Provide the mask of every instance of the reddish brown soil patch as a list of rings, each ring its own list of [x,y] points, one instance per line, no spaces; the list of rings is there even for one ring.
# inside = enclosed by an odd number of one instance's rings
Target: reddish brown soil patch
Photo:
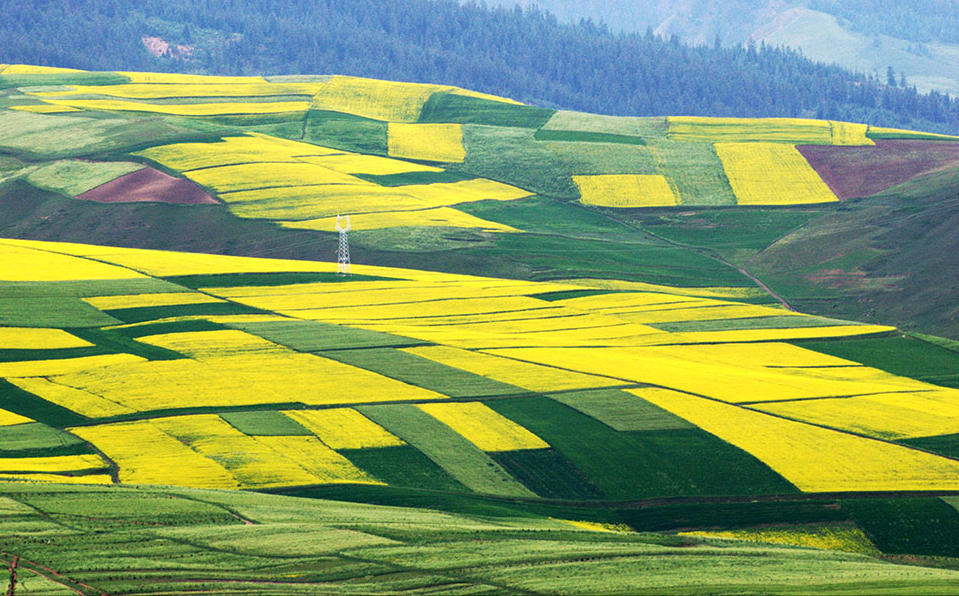
[[[840,199],[845,199],[869,196],[910,180],[921,174],[950,166],[959,167],[959,143],[950,142],[911,140],[876,140],[876,147],[810,146],[796,147]]]
[[[108,203],[158,202],[176,204],[217,204],[218,202],[194,183],[188,180],[173,177],[152,168],[145,168],[121,177],[90,190],[76,197],[77,199]]]

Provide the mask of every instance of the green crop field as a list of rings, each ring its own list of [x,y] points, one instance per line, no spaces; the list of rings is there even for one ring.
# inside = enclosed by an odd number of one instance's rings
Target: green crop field
[[[959,328],[955,320],[957,142],[940,136],[822,120],[599,116],[531,105],[446,86],[333,76],[197,78],[157,73],[86,73],[18,66],[0,82],[0,570],[17,563],[16,594],[951,594],[959,581]],[[337,270],[337,219],[349,214],[350,272]],[[861,197],[845,190],[867,174],[876,193]]]

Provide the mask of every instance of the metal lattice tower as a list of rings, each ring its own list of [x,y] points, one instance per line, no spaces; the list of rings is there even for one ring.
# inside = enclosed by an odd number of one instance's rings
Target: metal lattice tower
[[[337,252],[338,264],[337,273],[341,275],[349,275],[351,267],[349,245],[347,234],[351,227],[349,215],[345,216],[345,227],[341,222],[341,216],[337,215],[336,229],[339,233],[339,244]]]

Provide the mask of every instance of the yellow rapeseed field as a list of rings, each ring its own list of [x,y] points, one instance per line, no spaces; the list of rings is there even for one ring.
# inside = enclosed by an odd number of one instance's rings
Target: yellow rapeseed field
[[[314,437],[300,436],[259,436],[254,439],[307,471],[321,484],[342,483],[384,484],[369,476],[344,457]]]
[[[8,378],[7,381],[16,386],[45,400],[87,417],[95,418],[116,416],[135,412],[131,408],[118,404],[84,391],[52,382],[44,378]]]
[[[480,178],[450,183],[440,183],[424,185],[413,185],[397,187],[397,190],[423,200],[433,207],[438,207],[485,200],[511,201],[531,196],[533,193],[516,187],[486,179]]]
[[[829,121],[788,118],[724,118],[675,116],[667,118],[668,124],[668,139],[682,141],[719,143],[730,142],[774,142],[796,144],[808,144],[829,145],[833,143],[832,128]]]
[[[352,174],[387,175],[415,172],[440,172],[444,170],[436,167],[402,160],[378,156],[343,152],[315,157],[309,157],[301,158],[306,161],[344,173]]]
[[[335,76],[322,86],[314,97],[312,107],[319,110],[335,111],[353,114],[368,118],[392,122],[417,122],[425,102],[436,92],[452,89],[444,86],[384,81],[344,76]]]
[[[266,80],[258,76],[220,76],[148,72],[131,72],[121,71],[117,73],[130,79],[132,84],[188,84],[199,85],[222,84],[262,84]]]
[[[472,228],[490,232],[520,232],[514,227],[485,220],[449,207],[409,211],[380,212],[361,214],[351,216],[352,228],[358,230],[372,230],[397,227],[445,227]],[[305,229],[331,231],[335,229],[336,217],[328,217],[292,222],[280,222],[283,227],[294,229]]]
[[[588,288],[624,290],[639,292],[649,292],[666,293],[678,295],[722,299],[742,299],[757,298],[767,296],[766,292],[758,288],[748,287],[706,287],[684,288],[629,281],[586,278],[576,278],[564,281],[571,284]]]
[[[876,144],[866,136],[868,126],[864,124],[851,123],[835,121],[829,121],[832,128],[832,144],[839,146],[872,146]]]
[[[5,362],[0,363],[0,378],[9,377],[48,377],[54,375],[61,375],[90,370],[97,371],[115,366],[122,366],[144,362],[144,358],[128,354],[110,354],[84,357],[44,360]]]
[[[282,186],[293,186],[327,184],[367,185],[361,179],[313,164],[296,162],[286,163],[269,163],[254,163],[216,167],[189,171],[186,176],[202,185],[210,187],[219,192],[239,191]],[[222,197],[229,202],[230,198]]]
[[[240,97],[313,95],[323,83],[271,83],[262,80],[258,81],[221,82],[213,81],[200,84],[188,82],[178,83],[138,83],[111,85],[76,85],[69,91],[49,91],[33,92],[28,94],[44,97],[64,97],[74,95],[96,95],[132,99],[161,99],[203,97]]]
[[[167,167],[181,171],[220,166],[259,162],[294,162],[307,157],[339,154],[339,151],[301,142],[293,141],[256,133],[250,133],[244,136],[224,137],[220,141],[201,143],[181,143],[148,148],[135,154],[155,161]]]
[[[201,293],[184,291],[186,292],[159,293],[95,297],[82,299],[100,310],[151,307],[170,306],[224,302],[221,300]]]
[[[426,346],[428,347],[407,348],[403,351],[452,367],[467,371],[485,377],[534,391],[546,392],[562,390],[596,388],[623,385],[619,380],[595,376],[508,359],[446,346]]]
[[[304,112],[310,108],[310,103],[306,101],[260,102],[228,102],[193,104],[155,104],[140,102],[119,100],[43,99],[47,103],[58,106],[64,106],[94,111],[124,111],[157,113],[173,115],[194,116],[232,115]]]
[[[405,445],[403,441],[350,407],[318,410],[289,410],[282,412],[315,434],[324,444],[333,449],[354,449],[387,447]]]
[[[93,345],[87,341],[77,337],[61,329],[41,328],[0,327],[0,349],[15,349],[19,350],[32,349],[59,349],[85,347]]]
[[[499,414],[480,402],[467,402],[463,403],[443,403],[421,404],[417,407],[439,420],[481,449],[490,452],[549,448],[547,443],[526,429]]]
[[[26,423],[33,422],[33,420],[15,413],[6,410],[0,409],[0,426],[11,426]]]
[[[393,122],[388,125],[388,154],[396,157],[441,162],[463,163],[467,153],[463,143],[463,135],[462,124],[440,124],[398,123]]]
[[[794,146],[774,143],[738,143],[717,143],[715,147],[738,202],[742,205],[783,205],[834,202],[839,200]]]
[[[895,328],[872,325],[836,325],[825,327],[802,327],[778,329],[748,329],[724,331],[671,333],[649,338],[644,343],[648,345],[659,344],[681,344],[783,341],[802,339],[861,336],[888,333]]]
[[[690,321],[722,320],[731,319],[791,316],[799,318],[806,316],[781,309],[755,305],[727,303],[713,306],[685,308],[677,308],[617,314],[620,318],[634,322],[644,324]]]
[[[758,458],[804,492],[881,491],[912,490],[959,490],[959,462],[885,442],[863,438],[779,418],[706,399],[678,393],[663,393],[643,397],[656,405],[691,422],[704,430]]]
[[[20,472],[53,473],[72,472],[105,468],[108,464],[98,455],[86,454],[84,455],[75,455],[44,457],[0,458],[0,473]]]
[[[105,485],[114,483],[111,476],[103,474],[89,474],[74,476],[66,474],[32,473],[13,473],[9,474],[0,474],[0,480],[5,481],[48,482],[63,484]]]
[[[62,106],[46,104],[36,104],[32,105],[10,106],[10,109],[32,113],[49,114],[63,113],[81,111],[80,109],[68,106]]]
[[[87,280],[115,280],[145,277],[137,272],[87,259],[78,258],[44,250],[36,250],[3,240],[0,244],[0,257],[5,265],[0,270],[0,281],[64,281]]]
[[[574,181],[579,189],[581,196],[580,202],[587,205],[622,208],[672,206],[680,204],[680,199],[668,182],[665,176],[659,175],[589,175],[585,176],[573,176]]]
[[[181,353],[195,359],[204,360],[244,355],[266,354],[295,355],[292,350],[259,337],[239,330],[215,330],[211,331],[185,332],[154,335],[137,338],[140,342],[150,344]]]
[[[20,64],[8,65],[3,69],[2,74],[7,75],[40,74],[53,74],[72,73],[85,72],[77,69],[30,65]]]
[[[164,432],[151,421],[137,421],[69,429],[72,433],[94,445],[119,466],[119,478],[122,483],[137,484],[170,485],[197,488],[211,488],[230,489],[239,487],[236,481],[223,466],[195,452],[180,441]]]
[[[830,550],[875,555],[881,554],[878,549],[859,528],[851,525],[814,525],[810,526],[793,526],[786,528],[762,528],[719,531],[721,530],[681,532],[680,535],[727,539],[762,543],[791,545],[824,550]]]

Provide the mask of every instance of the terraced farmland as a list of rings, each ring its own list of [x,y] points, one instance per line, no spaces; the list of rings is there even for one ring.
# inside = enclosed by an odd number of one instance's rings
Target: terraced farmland
[[[950,339],[904,332],[876,315],[865,322],[796,310],[789,285],[766,284],[746,267],[842,201],[946,170],[953,164],[953,141],[824,120],[602,117],[540,108],[451,87],[320,76],[294,80],[5,68],[0,77],[30,75],[30,82],[0,95],[0,540],[5,563],[20,555],[24,587],[37,593],[209,592],[386,593],[432,589],[447,593],[853,592],[881,587],[890,593],[948,593],[959,565],[953,532],[959,529],[959,351]],[[351,215],[354,262],[351,275],[339,275],[333,258],[337,215]],[[843,154],[886,169],[869,185],[853,183],[856,167],[836,165]]]

